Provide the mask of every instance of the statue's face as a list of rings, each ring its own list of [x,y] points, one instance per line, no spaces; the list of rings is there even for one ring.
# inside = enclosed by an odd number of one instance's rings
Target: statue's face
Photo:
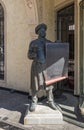
[[[41,28],[38,33],[39,36],[44,38],[46,36],[46,32],[44,28]]]

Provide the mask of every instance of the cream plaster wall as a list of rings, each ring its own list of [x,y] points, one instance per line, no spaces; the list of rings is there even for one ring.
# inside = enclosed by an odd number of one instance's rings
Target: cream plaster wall
[[[55,28],[54,27],[55,23],[54,25],[55,20],[54,19],[54,0],[43,0],[43,22],[47,24],[48,27],[47,32],[47,38],[53,41],[55,40]]]
[[[31,40],[35,37],[34,30],[35,25],[38,23],[38,18],[36,4],[35,0],[32,0],[32,2],[27,0],[0,0],[5,9],[5,79],[2,83],[2,81],[0,81],[0,85],[1,85],[4,87],[15,89],[28,92],[29,91],[30,83],[30,72],[31,64],[30,60],[28,60],[27,56],[28,46]]]
[[[54,41],[55,37],[54,28],[55,23],[54,25],[54,0],[35,0],[37,1],[38,13],[39,19],[39,23],[43,23],[44,21],[45,25],[46,23],[48,28],[47,31],[47,38],[53,41]]]
[[[46,23],[48,27],[47,34],[47,38],[53,41],[56,39],[55,34],[55,30],[56,22],[55,24],[56,16],[55,18],[56,11],[68,5],[74,1],[75,3],[75,47],[75,87],[76,85],[75,92],[76,94],[79,93],[79,52],[78,54],[79,48],[79,21],[79,0],[37,0],[0,0],[4,8],[5,12],[5,79],[4,81],[0,81],[0,86],[19,90],[28,92],[30,88],[30,74],[31,62],[27,57],[28,46],[31,40],[35,38],[36,36],[34,32],[35,27],[38,23],[42,23],[42,22]],[[38,5],[38,9],[37,11],[37,7]],[[39,15],[39,19],[38,17]]]
[[[56,8],[58,5],[63,6],[66,4],[68,4],[74,1],[75,0],[54,0],[54,3],[56,4],[54,4]]]
[[[80,59],[80,55],[79,57],[80,53],[80,17],[79,19],[80,13],[80,9],[79,4],[80,0],[76,0],[74,1],[75,3],[75,53],[74,51],[75,57],[75,65],[74,69],[75,73],[74,78],[75,83],[74,81],[75,87],[74,93],[79,95],[80,93],[80,73],[79,68],[80,70],[80,63],[79,65]]]

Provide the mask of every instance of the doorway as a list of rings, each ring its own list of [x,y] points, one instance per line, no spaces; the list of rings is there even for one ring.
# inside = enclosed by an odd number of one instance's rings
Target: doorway
[[[68,6],[64,8],[63,8],[57,12],[57,40],[61,42],[65,42],[69,43],[69,58],[68,73],[68,79],[67,83],[65,82],[66,85],[64,86],[65,88],[63,89],[67,89],[73,91],[74,91],[74,31],[75,27],[74,22],[74,4],[72,4]]]

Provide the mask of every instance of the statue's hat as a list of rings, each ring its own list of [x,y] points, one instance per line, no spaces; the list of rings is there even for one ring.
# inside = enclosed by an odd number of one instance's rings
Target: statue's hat
[[[43,23],[38,25],[37,25],[35,29],[35,33],[38,34],[38,32],[41,28],[45,28],[43,29],[47,30],[47,25]]]

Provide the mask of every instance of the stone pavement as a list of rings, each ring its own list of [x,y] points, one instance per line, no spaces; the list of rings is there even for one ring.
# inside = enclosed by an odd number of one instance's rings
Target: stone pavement
[[[73,94],[69,93],[64,93],[61,98],[55,100],[62,109],[63,116],[64,120],[64,123],[61,125],[31,125],[27,126],[27,129],[23,124],[25,113],[30,103],[30,101],[28,97],[28,94],[17,92],[16,91],[11,93],[10,90],[1,89],[0,87],[0,130],[32,130],[76,130],[84,130],[84,120],[83,116],[82,118],[78,109],[78,97],[73,96]],[[45,98],[44,100],[46,100]]]
[[[26,130],[26,128],[25,128],[21,125],[17,125],[19,126],[12,124],[14,123],[9,123],[2,121],[0,123],[0,130]]]
[[[69,123],[66,123],[65,121],[64,125],[31,125],[27,126],[27,128],[20,124],[16,123],[16,124],[12,122],[7,122],[1,121],[0,124],[0,130],[84,130],[84,129]]]

